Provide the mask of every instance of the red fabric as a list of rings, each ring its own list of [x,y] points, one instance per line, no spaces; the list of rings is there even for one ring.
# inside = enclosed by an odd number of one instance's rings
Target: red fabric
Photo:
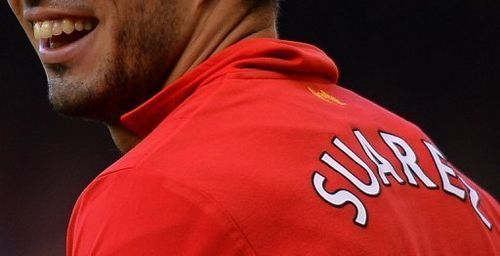
[[[319,49],[305,44],[269,39],[253,39],[238,43],[213,57],[166,88],[141,106],[121,118],[125,126],[145,138],[141,143],[102,173],[87,187],[78,200],[69,225],[67,255],[73,256],[104,255],[500,255],[500,208],[498,202],[450,165],[443,157],[440,161],[457,173],[480,196],[479,211],[493,225],[490,230],[481,219],[471,203],[474,193],[457,177],[449,176],[452,185],[466,192],[464,200],[446,191],[435,161],[425,143],[433,142],[417,127],[356,94],[337,85],[338,73],[335,64]],[[416,178],[417,185],[411,185],[400,160],[383,139],[383,134],[390,134],[402,139],[413,149],[417,158],[416,162],[437,188],[427,188],[421,179]],[[325,177],[324,189],[331,194],[343,190],[349,191],[364,204],[368,217],[364,225],[355,222],[356,210],[353,203],[336,206],[321,197],[313,182],[315,172]],[[354,132],[361,132],[377,152],[390,162],[404,182],[400,183],[392,176],[386,176],[391,185],[384,185],[375,165],[363,149]],[[363,183],[373,185],[379,183],[377,195],[368,195],[320,159],[326,154],[330,155]],[[337,137],[376,175],[375,183],[364,169],[333,143]],[[395,147],[402,155],[409,156],[401,147]]]

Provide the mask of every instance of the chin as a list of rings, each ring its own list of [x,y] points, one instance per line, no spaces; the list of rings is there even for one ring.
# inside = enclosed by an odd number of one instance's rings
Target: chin
[[[92,86],[83,82],[62,83],[49,80],[49,100],[54,110],[63,115],[71,117],[77,117],[92,120],[107,122],[119,119],[120,114],[119,111],[113,108],[112,97],[110,97],[110,93],[96,86]]]
[[[61,101],[57,99],[50,99],[51,104],[54,111],[60,114],[68,117],[72,117],[81,118],[87,120],[98,121],[108,123],[112,123],[119,119],[120,115],[119,114],[115,114],[107,109],[100,109],[95,106],[97,105],[78,102]]]

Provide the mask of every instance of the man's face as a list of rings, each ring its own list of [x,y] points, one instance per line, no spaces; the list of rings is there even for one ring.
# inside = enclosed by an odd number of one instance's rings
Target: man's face
[[[180,15],[181,10],[186,11],[187,0],[14,0],[7,0],[21,23],[39,56],[47,74],[50,100],[55,109],[64,114],[96,119],[108,122],[116,122],[120,115],[141,103],[161,88],[172,67],[186,43],[186,33],[188,26],[184,24],[187,15]]]

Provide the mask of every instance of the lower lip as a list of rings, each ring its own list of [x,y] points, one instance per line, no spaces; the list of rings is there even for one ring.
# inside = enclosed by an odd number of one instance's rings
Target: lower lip
[[[44,47],[42,44],[39,44],[39,53],[41,61],[46,64],[61,64],[68,63],[76,61],[81,58],[88,54],[92,46],[96,36],[97,27],[88,34],[78,40],[71,43],[58,48],[53,49]]]

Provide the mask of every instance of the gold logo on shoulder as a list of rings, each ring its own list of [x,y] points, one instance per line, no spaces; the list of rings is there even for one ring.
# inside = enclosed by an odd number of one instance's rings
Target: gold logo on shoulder
[[[323,90],[316,91],[310,87],[307,87],[310,92],[317,97],[322,100],[329,103],[341,105],[343,106],[347,104],[338,99],[327,92],[326,92]]]

